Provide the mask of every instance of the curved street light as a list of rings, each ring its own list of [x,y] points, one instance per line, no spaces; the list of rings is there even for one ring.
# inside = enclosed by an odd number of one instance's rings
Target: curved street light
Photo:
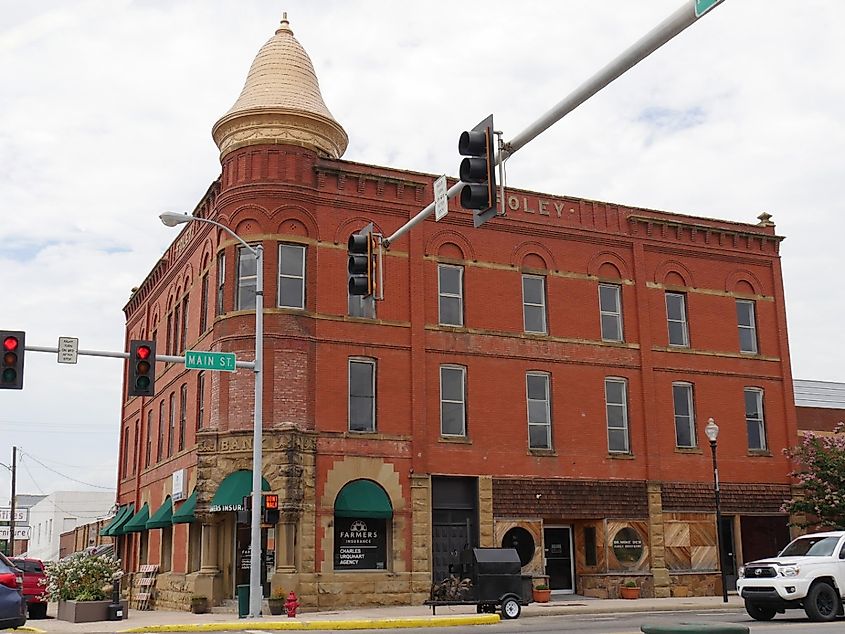
[[[192,222],[203,222],[221,228],[234,238],[256,258],[255,323],[254,388],[254,415],[253,436],[251,525],[250,536],[250,617],[256,618],[260,616],[263,597],[261,583],[261,518],[262,474],[262,410],[263,392],[262,388],[263,350],[263,250],[261,243],[254,246],[249,244],[227,226],[212,220],[174,212],[163,212],[159,216],[162,223],[169,227]]]

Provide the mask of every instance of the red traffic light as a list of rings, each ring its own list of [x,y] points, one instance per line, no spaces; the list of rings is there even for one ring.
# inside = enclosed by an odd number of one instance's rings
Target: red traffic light
[[[19,344],[18,338],[13,336],[6,336],[3,341],[3,347],[5,351],[13,352],[18,348]]]
[[[151,348],[145,345],[139,345],[136,350],[136,356],[140,359],[145,360],[149,358],[151,354]]]
[[[25,333],[21,331],[0,331],[0,341],[2,345],[0,360],[0,389],[23,389],[23,378],[25,343]]]

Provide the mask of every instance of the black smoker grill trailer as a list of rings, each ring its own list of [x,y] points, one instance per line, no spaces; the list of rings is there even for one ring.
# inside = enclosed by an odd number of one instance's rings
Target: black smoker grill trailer
[[[531,603],[532,593],[531,577],[521,575],[521,564],[516,549],[496,548],[474,548],[465,550],[461,554],[458,574],[452,571],[454,565],[450,565],[450,572],[456,577],[454,586],[458,587],[463,579],[470,579],[471,586],[460,591],[457,596],[444,599],[434,597],[434,589],[430,600],[425,602],[436,616],[436,606],[463,605],[477,605],[477,613],[493,613],[500,606],[502,619],[514,619],[519,617],[523,605]]]

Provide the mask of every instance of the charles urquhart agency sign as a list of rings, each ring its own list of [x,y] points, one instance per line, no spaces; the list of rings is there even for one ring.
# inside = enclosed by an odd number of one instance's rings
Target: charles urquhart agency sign
[[[386,519],[335,517],[334,569],[338,571],[345,570],[386,570]]]

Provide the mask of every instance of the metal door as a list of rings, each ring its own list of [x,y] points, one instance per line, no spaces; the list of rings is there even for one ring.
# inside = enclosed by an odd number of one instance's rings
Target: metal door
[[[571,526],[544,528],[544,547],[546,576],[549,576],[549,585],[552,590],[573,594],[575,589],[574,580],[572,531]]]

